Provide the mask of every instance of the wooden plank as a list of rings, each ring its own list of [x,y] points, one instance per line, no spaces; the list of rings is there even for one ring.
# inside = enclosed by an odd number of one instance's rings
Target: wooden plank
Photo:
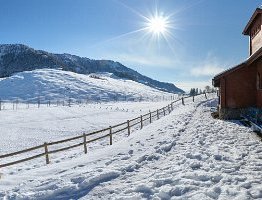
[[[144,121],[150,120],[150,116],[146,118],[143,118],[143,122]]]
[[[78,136],[70,138],[65,139],[52,142],[51,142],[47,144],[51,146],[52,145],[68,142],[74,140],[75,140],[79,139],[83,137],[81,134],[80,136]]]
[[[111,127],[111,128],[115,128],[119,126],[121,126],[127,123],[125,122],[112,126]]]
[[[99,130],[86,134],[86,136],[90,136],[96,134],[110,130],[108,129],[110,128],[107,128]]]
[[[141,118],[139,117],[129,120],[131,122],[132,121],[134,121]]]
[[[13,165],[24,162],[31,160],[36,158],[41,157],[45,155],[45,153],[40,153],[42,154],[38,154],[27,158],[21,159],[16,161],[3,164],[0,165],[0,169],[1,168]]]
[[[129,126],[131,127],[135,126],[142,123],[139,121],[131,125]]]
[[[145,117],[149,115],[151,114],[149,113],[148,113],[141,116]]]
[[[63,151],[74,148],[80,146],[81,146],[85,143],[82,142],[80,143],[66,147],[54,150],[47,152],[50,154],[51,154]]]
[[[40,145],[38,146],[32,147],[30,148],[15,152],[7,154],[1,155],[0,154],[0,158],[10,157],[16,155],[24,153],[38,149],[45,147],[43,146],[45,145]]]
[[[127,127],[125,127],[121,129],[116,130],[118,131],[113,131],[112,134],[116,134],[117,133],[125,130],[129,128]]]
[[[108,137],[110,134],[106,134],[106,135],[101,136],[97,138],[95,138],[91,140],[87,140],[87,143],[91,143],[98,140]]]

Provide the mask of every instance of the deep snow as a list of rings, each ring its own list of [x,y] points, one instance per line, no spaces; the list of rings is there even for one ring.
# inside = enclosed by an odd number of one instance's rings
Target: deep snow
[[[18,165],[15,170],[11,168],[1,170],[4,176],[0,180],[0,198],[9,199],[127,199],[250,199],[262,199],[262,166],[261,162],[262,156],[261,140],[249,129],[233,121],[224,121],[212,119],[210,115],[210,106],[214,106],[216,101],[212,100],[206,101],[202,99],[202,102],[194,103],[187,101],[185,106],[180,104],[171,114],[145,127],[141,130],[132,133],[130,137],[124,138],[110,146],[92,150],[86,155],[80,154],[74,155],[65,160],[58,160],[47,166],[34,166]]]
[[[107,101],[120,100],[134,100],[132,99],[141,100],[139,99],[148,100],[158,100],[164,97],[170,99],[173,94],[161,91],[137,82],[130,80],[119,78],[110,73],[100,73],[85,75],[72,72],[55,69],[37,69],[39,70],[27,71],[18,73],[8,78],[0,79],[0,99],[5,100],[20,100],[35,102],[35,103],[40,99],[41,101],[60,100],[68,101],[69,99],[74,100],[92,101],[96,102],[99,100]]]

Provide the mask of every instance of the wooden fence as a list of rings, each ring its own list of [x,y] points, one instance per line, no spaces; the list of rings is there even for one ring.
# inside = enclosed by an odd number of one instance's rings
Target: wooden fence
[[[0,111],[5,110],[16,110],[23,105],[23,108],[28,109],[31,107],[41,108],[39,107],[45,106],[49,107],[54,106],[58,107],[59,106],[68,106],[70,107],[74,105],[90,104],[95,103],[101,103],[110,102],[108,99],[104,98],[100,98],[100,97],[96,99],[86,98],[72,99],[74,98],[62,99],[55,99],[51,100],[46,97],[38,97],[37,99],[33,99],[23,100],[18,98],[11,100],[5,100],[1,98],[0,99]],[[171,96],[163,95],[165,96],[161,96],[143,97],[144,96],[136,97],[129,97],[125,96],[120,98],[114,97],[113,97],[112,101],[117,102],[126,102],[133,101],[131,102],[152,101],[171,101],[175,100],[175,95],[169,95]]]
[[[68,150],[74,148],[82,146],[85,154],[87,154],[87,146],[88,144],[104,138],[109,138],[109,144],[112,145],[113,141],[113,135],[123,131],[127,130],[128,137],[131,133],[131,128],[139,125],[142,130],[146,120],[151,124],[153,120],[157,120],[166,115],[170,113],[174,110],[174,103],[181,101],[183,105],[185,104],[184,100],[191,97],[183,97],[160,109],[148,113],[122,123],[100,130],[89,133],[85,133],[81,135],[57,141],[41,144],[43,145],[36,146],[19,151],[2,155],[0,155],[0,159],[8,158],[37,150],[43,150],[42,153],[37,154],[29,157],[14,161],[2,164],[0,164],[0,168],[6,167],[31,160],[41,157],[45,157],[46,165],[50,163],[49,155]],[[61,144],[68,142],[80,140],[81,139],[82,141],[66,147],[55,149],[50,150],[50,148],[56,145]],[[87,138],[95,135],[99,136],[88,140]],[[195,96],[191,96],[192,100],[195,101]],[[205,92],[205,97],[207,100],[207,95]],[[101,133],[106,133],[103,135],[98,135]]]

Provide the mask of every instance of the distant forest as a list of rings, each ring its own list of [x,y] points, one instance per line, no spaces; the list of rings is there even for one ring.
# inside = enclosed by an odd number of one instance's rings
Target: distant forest
[[[209,86],[205,86],[205,88],[206,89],[202,90],[198,88],[191,88],[189,94],[190,96],[194,96],[198,94],[201,94],[207,92],[214,92],[217,90],[214,88]]]

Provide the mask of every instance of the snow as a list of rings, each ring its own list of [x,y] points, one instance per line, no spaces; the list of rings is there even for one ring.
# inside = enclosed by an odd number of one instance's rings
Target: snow
[[[174,94],[163,92],[140,83],[131,80],[121,79],[109,73],[102,73],[86,75],[72,72],[55,69],[37,69],[37,70],[21,72],[7,78],[0,80],[0,98],[3,100],[22,100],[27,101],[36,102],[40,97],[41,101],[54,100],[63,100],[67,101],[69,98],[72,100],[96,101],[101,100],[108,101],[117,100],[129,100],[143,98],[143,100],[152,99],[158,99],[164,96],[170,98]]]
[[[210,108],[216,105],[216,100],[206,100],[198,97],[196,102],[192,103],[189,98],[185,101],[186,105],[177,104],[176,109],[170,114],[139,130],[134,132],[128,137],[123,137],[111,146],[106,145],[102,148],[96,149],[89,149],[88,154],[76,153],[82,150],[78,149],[66,152],[67,159],[59,158],[47,165],[39,165],[31,163],[17,165],[13,167],[1,169],[2,177],[0,181],[0,198],[7,199],[198,199],[262,199],[262,191],[261,187],[262,179],[262,152],[261,139],[249,129],[241,125],[236,121],[224,121],[213,119],[210,114]]]
[[[107,102],[96,104],[94,103],[90,104],[72,105],[71,107],[65,106],[56,106],[48,107],[41,104],[40,108],[30,106],[28,110],[26,104],[19,104],[18,109],[12,110],[4,110],[0,111],[0,119],[1,133],[6,136],[0,140],[0,153],[6,153],[11,152],[43,144],[43,143],[67,138],[98,130],[106,128],[112,125],[118,124],[149,112],[150,108],[152,111],[166,106],[169,102],[163,101],[159,102]],[[9,105],[10,109],[13,105]]]

